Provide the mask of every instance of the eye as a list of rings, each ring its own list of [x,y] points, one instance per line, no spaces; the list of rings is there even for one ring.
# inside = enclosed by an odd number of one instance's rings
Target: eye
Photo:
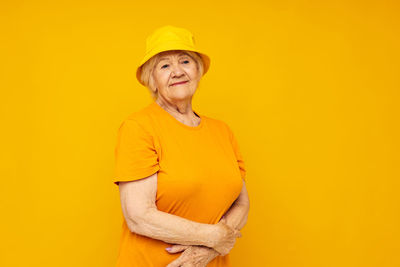
[[[187,60],[182,61],[186,64],[187,64],[191,61]]]
[[[168,66],[168,64],[165,64],[160,67],[163,68],[164,68]]]

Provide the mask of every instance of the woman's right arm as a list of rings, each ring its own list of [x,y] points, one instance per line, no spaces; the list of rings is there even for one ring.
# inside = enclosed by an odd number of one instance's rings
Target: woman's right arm
[[[157,188],[157,173],[148,177],[134,181],[124,182],[119,182],[119,187],[122,210],[126,221],[129,228],[132,232],[155,239],[174,244],[189,245],[203,245],[214,249],[223,255],[227,254],[235,244],[236,238],[241,236],[239,231],[231,228],[222,222],[215,224],[207,224],[195,222],[181,217],[164,212],[158,210],[155,203]]]

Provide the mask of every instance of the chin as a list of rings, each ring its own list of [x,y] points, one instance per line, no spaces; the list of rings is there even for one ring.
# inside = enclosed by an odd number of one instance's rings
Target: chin
[[[192,95],[174,95],[174,99],[181,100],[187,99],[192,97]]]
[[[192,96],[193,95],[192,92],[189,92],[185,90],[181,90],[183,91],[177,91],[173,93],[174,97],[178,99],[178,98],[181,99],[187,98]]]

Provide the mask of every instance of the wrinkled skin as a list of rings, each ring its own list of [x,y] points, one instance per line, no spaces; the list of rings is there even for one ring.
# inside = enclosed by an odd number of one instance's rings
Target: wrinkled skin
[[[180,257],[175,260],[166,266],[169,267],[206,267],[208,263],[212,261],[216,257],[220,254],[214,250],[214,249],[202,246],[193,246],[173,245],[168,253],[177,253],[183,251]]]

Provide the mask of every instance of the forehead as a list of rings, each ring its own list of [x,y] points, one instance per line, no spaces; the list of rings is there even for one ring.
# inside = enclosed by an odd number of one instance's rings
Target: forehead
[[[171,58],[175,56],[180,56],[185,55],[190,56],[185,51],[179,50],[173,50],[171,51],[165,51],[158,54],[158,60],[156,61],[160,62],[162,60],[166,60]]]

